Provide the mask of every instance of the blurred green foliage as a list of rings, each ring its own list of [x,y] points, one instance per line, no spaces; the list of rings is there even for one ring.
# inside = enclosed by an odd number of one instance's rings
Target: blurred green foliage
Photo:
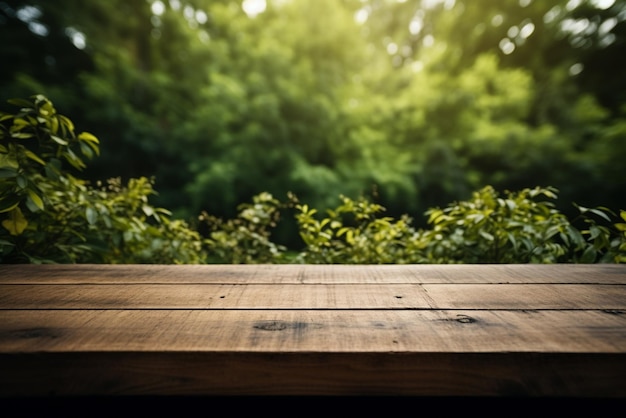
[[[341,203],[319,219],[320,212],[291,194],[288,202],[282,203],[267,191],[254,196],[251,203],[240,204],[237,218],[224,220],[203,210],[195,227],[172,217],[168,210],[154,206],[149,200],[155,193],[152,181],[146,177],[132,178],[124,185],[119,177],[94,186],[70,173],[70,168],[79,171],[86,167],[85,159],[100,153],[99,139],[87,131],[76,135],[73,121],[57,112],[51,101],[41,94],[29,99],[11,99],[11,103],[19,108],[15,113],[0,113],[0,262],[7,263],[157,263],[163,264],[236,263],[388,264],[415,263],[586,263],[626,261],[626,227],[608,207],[588,208],[576,205],[580,215],[572,222],[555,208],[557,189],[537,187],[499,195],[491,185],[474,192],[471,199],[427,210],[429,228],[417,229],[408,214],[398,218],[383,215],[384,207],[363,197],[355,199],[340,195]],[[303,246],[297,254],[274,242],[271,234],[278,225],[282,212],[293,208]],[[621,220],[626,220],[626,211],[621,211]]]
[[[453,202],[465,202],[488,184],[495,190],[520,190],[551,186],[560,191],[554,209],[573,220],[580,212],[568,202],[577,202],[583,207],[626,208],[626,78],[626,2],[513,0],[499,1],[447,0],[258,0],[266,9],[254,16],[246,13],[240,0],[13,0],[0,2],[0,91],[5,98],[43,94],[108,145],[79,173],[90,185],[120,177],[120,183],[110,193],[147,190],[130,179],[149,179],[154,207],[167,208],[188,227],[211,227],[196,216],[206,212],[234,235],[236,223],[251,224],[240,216],[241,207],[265,192],[280,199],[292,194],[320,213],[335,209],[337,198],[376,200],[395,229],[408,213],[416,229],[428,227],[426,211]],[[274,243],[296,254],[303,246],[296,217],[285,216],[271,228]],[[30,184],[18,192],[32,207],[43,194]],[[94,143],[78,141],[72,151],[82,161],[84,148],[95,155]],[[249,237],[258,248],[272,249],[265,236]],[[14,211],[14,227],[23,225]],[[356,228],[352,234],[375,232]]]

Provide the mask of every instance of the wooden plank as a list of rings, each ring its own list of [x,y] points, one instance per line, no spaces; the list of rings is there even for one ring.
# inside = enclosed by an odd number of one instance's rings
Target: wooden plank
[[[18,285],[0,285],[0,309],[225,309],[609,309],[613,310],[626,309],[626,285],[534,284],[430,284],[419,285],[405,284],[293,284],[183,284],[175,285],[169,284],[41,285],[22,284]]]
[[[432,307],[440,309],[572,309],[597,309],[620,310],[626,307],[626,285],[547,284],[502,284],[498,285],[470,284],[441,285],[424,284],[423,288],[430,298]]]
[[[0,354],[0,393],[11,397],[110,396],[187,395],[198,396],[233,395],[258,396],[262,395],[403,396],[436,396],[577,397],[610,399],[626,396],[624,354],[578,354],[526,353],[513,355],[506,353],[226,353],[187,352],[183,353],[155,352],[149,353],[110,352],[106,353],[43,353],[35,355],[13,354]],[[414,407],[421,407],[418,399]]]
[[[130,265],[61,265],[41,266],[3,265],[0,274],[0,397],[136,395],[327,395],[524,396],[607,397],[626,398],[626,265],[419,265],[358,266],[336,265],[194,265],[190,266]]]
[[[139,285],[120,284],[116,285],[0,285],[0,309],[174,309],[183,308],[206,309],[285,309],[293,308],[306,309],[332,308],[346,309],[428,307],[425,293],[416,285],[308,285],[304,284],[274,285],[213,284],[203,285],[193,284],[171,285]]]
[[[115,311],[75,310],[41,311],[2,311],[0,323],[0,353],[93,352],[262,352],[266,353],[311,352],[450,353],[517,353],[524,352],[563,353],[601,353],[626,354],[626,312],[598,311],[494,311],[485,310],[427,311],[408,310],[314,311],[298,310],[226,311],[180,310]]]
[[[272,283],[294,284],[299,283],[313,284],[350,283],[413,283],[417,284],[436,283],[569,283],[624,284],[626,280],[626,265],[616,264],[500,265],[182,265],[82,265],[0,265],[0,283],[9,284],[29,283],[33,284],[122,283],[160,283],[164,284],[183,283],[255,284]]]

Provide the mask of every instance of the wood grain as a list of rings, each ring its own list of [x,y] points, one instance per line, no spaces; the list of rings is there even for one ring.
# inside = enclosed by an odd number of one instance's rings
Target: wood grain
[[[626,285],[592,285],[568,284],[556,285],[534,284],[430,284],[426,285],[392,284],[385,285],[375,284],[284,284],[280,285],[212,284],[151,284],[124,284],[36,285],[24,284],[20,285],[0,285],[0,309],[486,309],[626,309]]]
[[[393,310],[372,311],[244,310],[205,311],[201,310],[117,310],[109,311],[87,310],[72,310],[42,311],[1,311],[0,352],[6,353],[141,351],[193,352],[197,351],[226,352],[423,352],[518,352],[623,353],[626,349],[626,312],[582,311],[549,311],[429,310],[425,311]]]
[[[521,264],[507,265],[181,265],[21,265],[0,265],[0,283],[30,284],[125,283],[151,283],[174,284],[190,283],[243,284],[296,284],[371,283],[375,284],[408,283],[416,284],[435,283],[481,283],[485,284],[516,283],[624,284],[624,265],[612,264],[570,264],[548,265]]]
[[[240,265],[0,265],[0,398],[65,396],[282,395],[351,395],[591,397],[626,399],[626,265]]]

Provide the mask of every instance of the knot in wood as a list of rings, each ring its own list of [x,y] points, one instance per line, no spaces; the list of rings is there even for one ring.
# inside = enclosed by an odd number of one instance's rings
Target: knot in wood
[[[268,331],[281,331],[287,329],[289,326],[289,324],[285,322],[281,321],[263,321],[265,322],[260,322],[254,325],[254,328],[257,329]]]
[[[473,323],[477,322],[477,320],[467,315],[459,314],[457,317],[456,321],[462,323]]]

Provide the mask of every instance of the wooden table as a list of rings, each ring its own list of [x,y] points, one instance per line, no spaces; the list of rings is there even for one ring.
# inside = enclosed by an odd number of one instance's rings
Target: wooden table
[[[351,396],[591,398],[626,399],[626,265],[238,265],[0,265],[0,397],[13,400],[22,397],[129,396]]]

